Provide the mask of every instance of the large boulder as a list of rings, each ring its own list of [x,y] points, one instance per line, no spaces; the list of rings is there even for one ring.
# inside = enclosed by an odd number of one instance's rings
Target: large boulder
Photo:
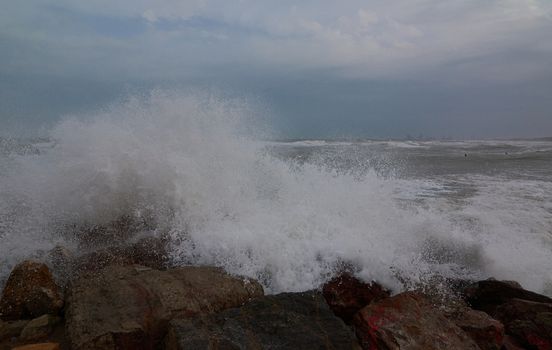
[[[504,323],[507,332],[516,342],[529,349],[548,350],[552,349],[552,304],[535,302],[518,299],[511,299],[496,308],[494,316]]]
[[[350,323],[354,315],[361,309],[373,301],[377,301],[390,296],[390,292],[377,283],[373,282],[369,284],[363,282],[348,273],[343,273],[324,284],[322,291],[323,295],[331,310],[339,317],[347,323]]]
[[[444,315],[439,309],[435,307],[421,294],[413,292],[406,292],[368,305],[358,312],[353,319],[353,323],[358,336],[364,349],[397,350],[435,350],[480,349],[477,345],[467,334]]]
[[[83,275],[68,287],[66,314],[66,332],[73,350],[96,349],[150,349],[156,347],[165,335],[168,321],[175,317],[187,317],[205,313],[217,312],[228,308],[240,306],[251,299],[263,295],[263,289],[255,280],[231,276],[216,268],[208,267],[185,267],[162,271],[136,266],[110,266],[93,274]]]
[[[261,349],[306,349],[360,349],[353,332],[338,318],[331,312],[321,295],[313,292],[303,293],[285,293],[256,299],[239,308],[230,309],[217,314],[184,319],[175,319],[170,322],[166,343],[166,349],[173,350],[195,349],[199,350],[232,349],[254,350]]]
[[[546,296],[535,293],[524,289],[517,283],[509,281],[499,281],[490,279],[490,280],[479,281],[470,285],[463,290],[463,294],[464,298],[473,308],[484,311],[492,315],[496,307],[514,298],[530,301],[544,303],[552,303],[552,299]]]
[[[453,314],[447,316],[460,328],[469,336],[471,337],[481,350],[500,350],[504,343],[504,325],[499,321],[493,318],[484,312],[475,310],[468,308],[463,308]]]
[[[2,319],[15,319],[34,318],[46,314],[57,314],[63,306],[63,300],[58,288],[50,271],[45,264],[27,260],[17,265],[12,271],[4,288],[0,304],[0,315]]]

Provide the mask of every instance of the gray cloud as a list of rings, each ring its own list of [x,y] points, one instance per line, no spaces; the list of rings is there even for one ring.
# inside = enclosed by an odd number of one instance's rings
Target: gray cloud
[[[3,89],[10,89],[10,81],[35,79],[41,87],[49,81],[55,86],[63,86],[63,81],[81,81],[84,91],[86,84],[111,86],[110,91],[125,91],[122,87],[137,82],[147,85],[165,84],[169,81],[231,86],[242,91],[261,95],[282,113],[282,119],[289,128],[307,129],[313,120],[323,118],[328,126],[339,123],[364,126],[354,130],[367,130],[376,125],[381,135],[399,134],[406,127],[437,131],[438,115],[463,120],[474,114],[491,125],[496,117],[516,123],[516,106],[527,106],[523,118],[533,118],[537,127],[525,127],[523,133],[530,135],[546,127],[551,134],[552,122],[546,122],[550,105],[540,92],[550,90],[552,78],[552,3],[546,0],[443,0],[306,1],[212,0],[131,0],[111,1],[29,0],[3,4],[0,13],[0,77],[4,77]],[[0,99],[10,98],[12,109],[0,108],[0,113],[13,115],[13,110],[28,110],[20,105],[27,90],[18,86],[19,95],[0,91]],[[325,101],[340,103],[349,114],[348,119],[339,118],[314,105]],[[287,97],[293,94],[312,101],[312,105],[304,106]],[[441,91],[447,91],[459,99],[434,100]],[[523,94],[511,96],[515,85],[526,87]],[[415,103],[414,113],[409,114],[408,108],[395,108],[394,103],[405,106]],[[489,130],[488,135],[507,135],[506,130]],[[460,99],[474,107],[458,108]],[[374,99],[372,85],[383,98]],[[298,85],[312,92],[295,90]],[[428,104],[420,107],[415,98]],[[324,129],[312,134],[329,134]],[[365,115],[364,110],[372,111],[371,117]]]

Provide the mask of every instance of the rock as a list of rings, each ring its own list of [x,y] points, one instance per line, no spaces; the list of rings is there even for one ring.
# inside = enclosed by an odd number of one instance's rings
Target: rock
[[[525,350],[514,338],[508,335],[505,335],[504,340],[503,346],[502,350]]]
[[[53,270],[65,275],[65,274],[69,273],[75,258],[74,254],[70,250],[65,247],[58,245],[49,251],[48,256],[53,268]]]
[[[57,314],[63,306],[63,301],[58,288],[48,267],[44,264],[31,261],[24,261],[15,267],[12,271],[5,286],[0,303],[0,310],[1,318],[6,319],[20,319],[37,317],[44,314]]]
[[[281,349],[360,349],[353,332],[338,318],[330,311],[321,294],[314,292],[286,293],[262,297],[254,300],[239,308],[234,308],[215,314],[184,319],[175,319],[170,322],[168,334],[166,340],[166,349],[173,350],[196,349],[272,349],[276,350]]]
[[[75,259],[73,270],[73,276],[75,277],[87,272],[92,272],[99,271],[109,266],[115,265],[122,266],[129,266],[134,264],[129,247],[111,247],[92,252],[81,256]]]
[[[504,327],[502,323],[492,318],[484,312],[466,308],[452,315],[447,316],[470,337],[471,337],[481,350],[499,350],[503,346],[504,340]]]
[[[60,345],[57,343],[40,343],[36,344],[32,344],[20,346],[14,348],[11,350],[60,350]]]
[[[350,323],[355,313],[371,302],[379,300],[390,296],[390,292],[378,284],[374,282],[370,284],[364,283],[348,273],[344,273],[339,276],[331,280],[324,285],[322,289],[323,295],[331,310],[339,317],[347,323]]]
[[[155,270],[141,266],[110,266],[94,274],[85,275],[72,283],[68,288],[66,314],[66,333],[73,349],[153,349],[164,338],[168,321],[175,317],[187,317],[205,313],[216,312],[241,305],[252,298],[263,296],[263,288],[254,280],[231,276],[216,268],[208,267],[184,267],[163,271]]]
[[[407,292],[369,304],[355,315],[353,322],[357,335],[364,349],[436,350],[479,349],[476,343],[461,329],[445,317],[443,313],[432,305],[427,299],[420,294],[413,292]]]
[[[112,265],[127,266],[136,264],[160,270],[166,268],[169,262],[167,248],[167,242],[162,239],[154,237],[146,237],[131,245],[108,247],[92,252],[79,257],[74,261],[74,275],[78,276],[83,272],[98,271],[108,266]]]
[[[29,322],[28,320],[19,320],[15,321],[7,322],[0,323],[0,341],[13,338],[15,337],[19,337],[22,331]]]
[[[484,311],[492,315],[494,310],[497,306],[506,302],[509,300],[514,298],[543,303],[552,303],[552,299],[547,297],[518,287],[520,285],[507,281],[486,280],[474,283],[464,289],[463,294],[465,299],[473,308]]]
[[[166,268],[169,262],[169,254],[167,250],[167,245],[168,243],[166,239],[154,237],[146,237],[139,240],[139,241],[132,245],[131,249],[132,259],[135,264],[143,265],[160,270]]]
[[[535,302],[518,299],[512,299],[495,308],[495,317],[501,321],[505,326],[507,334],[517,341],[521,346],[532,349],[552,349],[552,304]]]
[[[22,331],[20,335],[21,339],[26,341],[31,340],[37,340],[42,338],[46,338],[54,329],[55,326],[60,322],[60,318],[56,316],[50,315],[44,315],[34,319],[29,322]]]

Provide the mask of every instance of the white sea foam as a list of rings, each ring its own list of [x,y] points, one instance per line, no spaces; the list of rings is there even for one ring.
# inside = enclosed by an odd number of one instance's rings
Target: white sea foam
[[[331,275],[340,263],[349,263],[357,267],[359,276],[380,281],[396,290],[403,288],[405,279],[411,282],[424,281],[434,274],[456,277],[496,277],[517,279],[532,290],[543,291],[551,279],[550,213],[508,204],[508,193],[488,189],[473,198],[471,203],[461,209],[444,198],[430,197],[419,203],[401,200],[402,188],[413,193],[427,191],[428,182],[382,178],[372,171],[356,177],[309,163],[298,166],[272,156],[258,139],[266,136],[252,134],[250,124],[252,112],[244,103],[197,94],[154,92],[150,97],[134,98],[83,119],[69,119],[56,126],[50,134],[55,144],[38,155],[18,156],[0,185],[4,227],[0,234],[0,256],[4,261],[1,273],[5,276],[11,265],[38,249],[47,249],[60,242],[71,245],[59,231],[67,223],[104,223],[124,215],[153,217],[158,226],[150,234],[168,231],[173,240],[173,258],[175,262],[220,265],[228,271],[261,279],[269,292],[305,290],[316,287]],[[431,187],[438,189],[442,184],[432,182]],[[512,183],[510,189],[525,185]]]

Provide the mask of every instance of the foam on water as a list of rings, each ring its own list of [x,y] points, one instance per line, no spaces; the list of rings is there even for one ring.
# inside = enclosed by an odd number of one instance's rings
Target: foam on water
[[[251,131],[251,110],[242,102],[224,100],[202,94],[181,94],[155,91],[149,97],[132,99],[85,118],[65,120],[50,132],[54,143],[39,154],[18,155],[11,158],[9,170],[1,179],[0,236],[1,275],[5,277],[12,265],[39,249],[48,249],[58,243],[72,246],[62,231],[70,224],[103,224],[124,215],[150,218],[155,224],[146,234],[168,233],[172,239],[174,263],[218,264],[230,272],[258,278],[270,292],[307,290],[316,287],[345,263],[356,267],[360,276],[366,279],[375,279],[398,291],[409,283],[423,282],[436,274],[452,277],[498,277],[518,280],[528,288],[542,292],[551,280],[550,211],[539,212],[507,203],[508,194],[488,188],[461,208],[443,198],[430,196],[422,203],[400,200],[405,191],[427,191],[428,186],[438,188],[442,184],[385,178],[372,171],[354,175],[312,163],[299,164],[273,156]],[[511,188],[523,185],[512,183]]]

